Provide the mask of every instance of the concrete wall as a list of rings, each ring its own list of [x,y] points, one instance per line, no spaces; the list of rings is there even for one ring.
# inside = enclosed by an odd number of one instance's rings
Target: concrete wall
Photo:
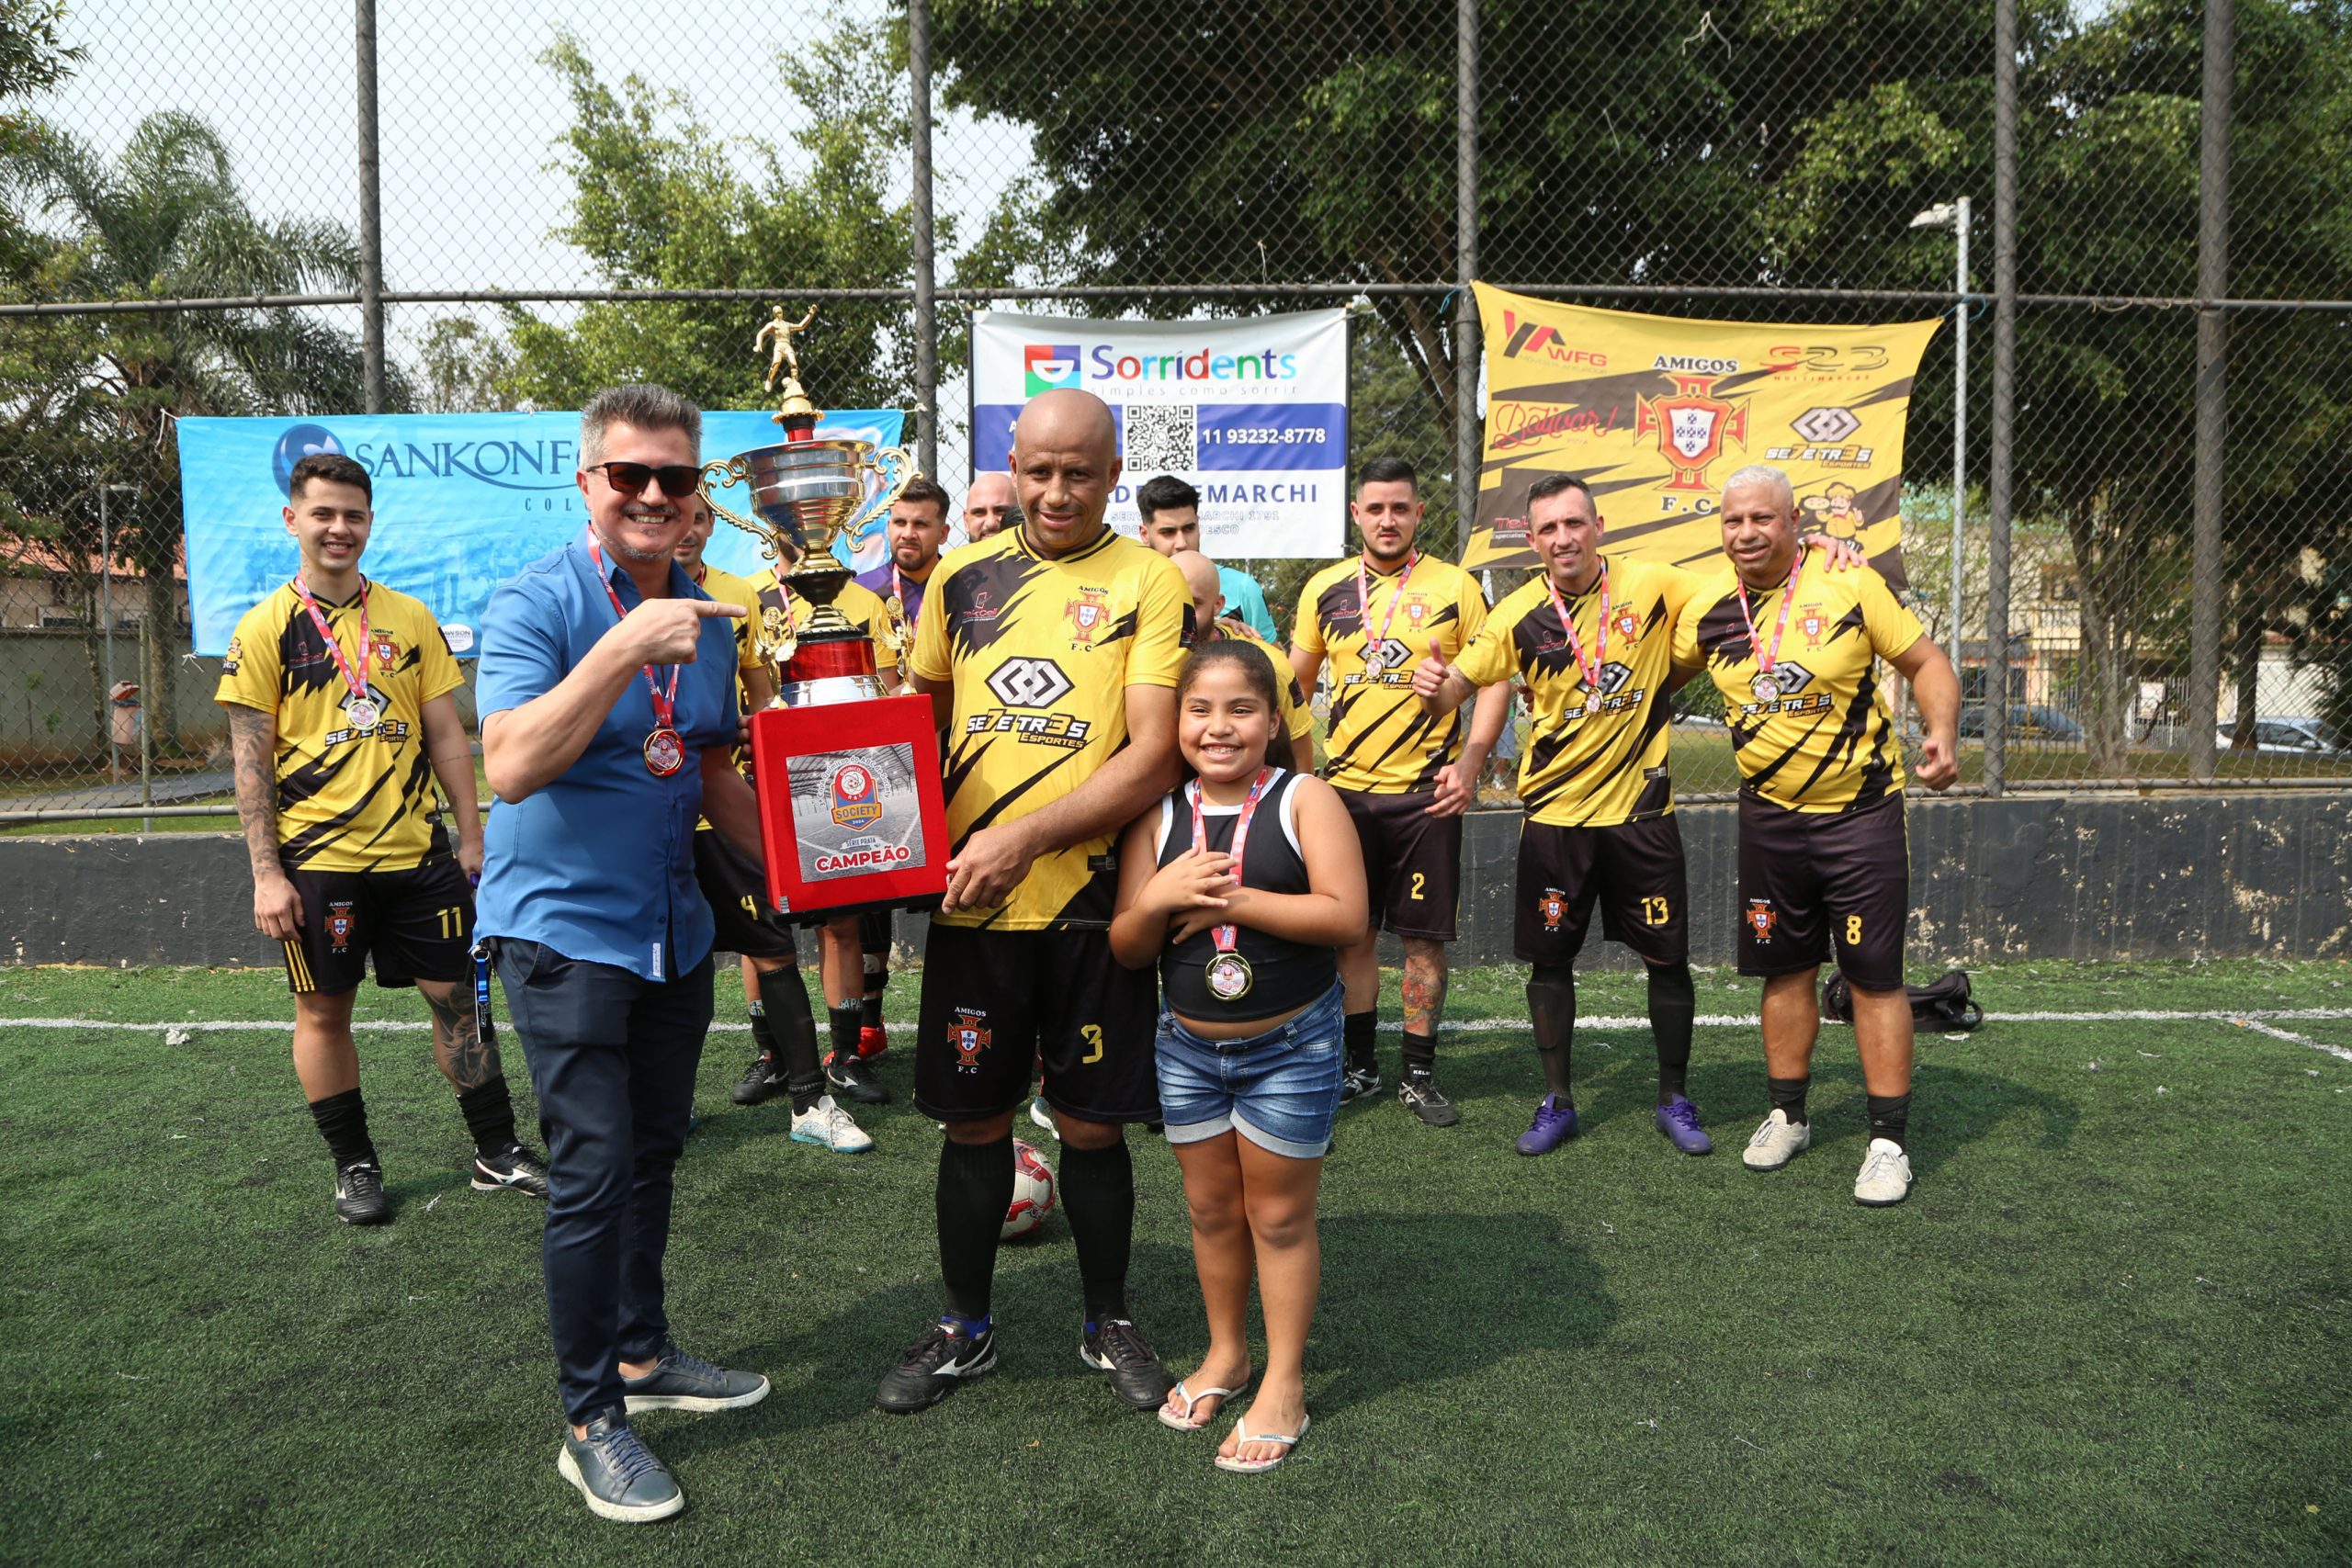
[[[1987,800],[1914,800],[1909,810],[1913,873],[1912,960],[1921,969],[1988,960],[2352,956],[2352,793],[2310,790],[2262,794],[2041,796]],[[276,966],[275,946],[254,933],[243,841],[229,833],[0,840],[0,962]],[[1465,833],[1462,964],[1510,961],[1518,815],[1475,813]],[[1736,919],[1735,809],[1713,805],[1686,808],[1681,822],[1691,870],[1695,956],[1701,963],[1729,964]],[[1600,947],[1596,923],[1591,956],[1601,963],[1631,963],[1622,949]],[[922,920],[902,919],[900,936],[920,950]]]

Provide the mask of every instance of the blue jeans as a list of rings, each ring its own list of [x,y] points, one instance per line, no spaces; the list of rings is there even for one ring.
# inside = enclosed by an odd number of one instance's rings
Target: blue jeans
[[[543,1274],[566,1418],[580,1425],[625,1401],[620,1361],[654,1359],[669,1338],[662,1269],[672,1208],[673,1173],[689,1125],[698,1062],[714,1008],[710,958],[671,983],[649,982],[619,967],[570,959],[541,944],[504,938],[496,944],[497,964],[514,1027],[523,1042],[549,1155],[550,1187],[543,1241]]]
[[[1166,1135],[1172,1145],[1204,1141],[1231,1130],[1268,1151],[1293,1158],[1321,1158],[1329,1146],[1342,1081],[1342,987],[1336,982],[1322,998],[1288,1021],[1256,1035],[1229,1040],[1204,1039],[1166,1011],[1160,1013],[1155,1047],[1159,1096]]]

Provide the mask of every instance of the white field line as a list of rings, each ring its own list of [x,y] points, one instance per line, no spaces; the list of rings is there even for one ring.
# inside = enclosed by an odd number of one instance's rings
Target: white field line
[[[2277,1021],[2339,1021],[2352,1019],[2352,1008],[2202,1010],[2122,1010],[2071,1012],[2058,1011],[1986,1012],[1987,1022],[2224,1022],[2352,1061],[2352,1051],[2273,1026]],[[173,1029],[193,1032],[279,1032],[290,1026],[284,1021],[246,1020],[122,1021],[64,1018],[0,1018],[0,1029],[70,1031],[147,1032]],[[1515,1032],[1528,1029],[1526,1021],[1498,1018],[1443,1021],[1440,1030],[1451,1033]],[[1585,1030],[1647,1030],[1645,1016],[1602,1016],[1577,1020]],[[354,1032],[406,1032],[428,1031],[429,1021],[354,1021]],[[1702,1014],[1693,1021],[1700,1026],[1755,1028],[1760,1021],[1755,1014]],[[713,1022],[714,1032],[749,1032],[749,1023]],[[901,1022],[887,1025],[892,1034],[912,1034],[916,1025]],[[1401,1025],[1384,1023],[1384,1032],[1397,1032]]]

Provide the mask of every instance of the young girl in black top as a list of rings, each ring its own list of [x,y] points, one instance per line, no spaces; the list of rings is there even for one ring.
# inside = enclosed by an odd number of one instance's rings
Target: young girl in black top
[[[1180,750],[1195,777],[1128,828],[1121,843],[1121,879],[1110,943],[1120,964],[1160,968],[1164,1001],[1155,1049],[1163,1122],[1182,1169],[1211,1338],[1204,1363],[1170,1393],[1159,1419],[1181,1431],[1201,1428],[1251,1380],[1245,1315],[1254,1270],[1267,1329],[1267,1366],[1256,1398],[1217,1451],[1218,1467],[1246,1472],[1273,1469],[1306,1432],[1302,1357],[1320,1279],[1315,1210],[1322,1157],[1328,1149],[1342,1077],[1341,1010],[1334,949],[1360,939],[1367,919],[1364,875],[1355,830],[1336,795],[1319,780],[1267,765],[1279,711],[1274,673],[1264,655],[1245,642],[1220,639],[1194,649],[1178,683]]]

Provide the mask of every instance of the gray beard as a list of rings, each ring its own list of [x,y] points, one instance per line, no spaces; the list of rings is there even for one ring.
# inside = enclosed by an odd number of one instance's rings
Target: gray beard
[[[657,549],[645,550],[637,548],[607,536],[599,529],[596,536],[609,551],[618,557],[638,564],[649,564],[669,558],[673,552]]]

